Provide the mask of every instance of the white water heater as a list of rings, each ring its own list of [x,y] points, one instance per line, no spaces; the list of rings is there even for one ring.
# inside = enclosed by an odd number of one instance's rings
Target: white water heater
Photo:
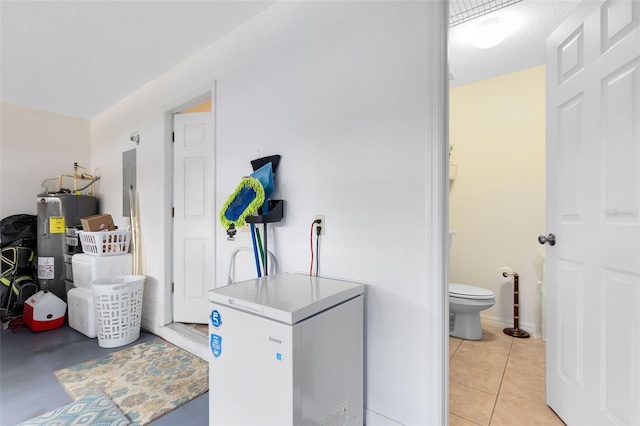
[[[50,291],[65,302],[68,289],[73,288],[71,266],[71,260],[73,255],[82,251],[76,230],[81,228],[81,218],[97,214],[97,198],[93,196],[68,194],[43,194],[37,196],[37,268],[38,282],[41,289]]]

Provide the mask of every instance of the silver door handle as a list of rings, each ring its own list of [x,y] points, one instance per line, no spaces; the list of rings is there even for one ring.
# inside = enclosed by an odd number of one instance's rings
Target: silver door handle
[[[542,244],[548,243],[550,246],[554,246],[556,242],[556,238],[554,234],[550,233],[549,235],[545,237],[544,235],[539,235],[538,240],[539,243]]]

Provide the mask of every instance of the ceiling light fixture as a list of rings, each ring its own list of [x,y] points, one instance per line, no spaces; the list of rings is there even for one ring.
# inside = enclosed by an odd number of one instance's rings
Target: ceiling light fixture
[[[471,33],[471,42],[475,47],[483,49],[494,47],[504,41],[511,29],[507,22],[501,19],[493,18],[482,21],[478,24]]]
[[[450,0],[449,17],[449,22],[450,28],[478,18],[522,1],[523,0]]]

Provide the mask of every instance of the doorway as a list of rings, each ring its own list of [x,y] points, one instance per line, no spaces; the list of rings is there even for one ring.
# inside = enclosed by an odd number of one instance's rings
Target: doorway
[[[458,173],[450,173],[450,230],[456,232],[452,242],[450,266],[450,282],[472,285],[491,290],[497,297],[493,307],[481,313],[484,336],[480,342],[450,338],[450,416],[452,422],[465,420],[481,424],[503,421],[510,423],[517,422],[512,413],[528,413],[536,417],[559,421],[546,406],[544,395],[545,357],[544,342],[532,339],[515,339],[503,333],[501,329],[513,326],[513,280],[500,277],[500,268],[506,265],[519,273],[521,285],[520,303],[521,309],[520,327],[541,338],[542,328],[538,323],[543,313],[537,310],[540,276],[535,270],[534,259],[539,262],[545,250],[534,239],[544,227],[545,217],[545,66],[539,66],[450,89],[450,161]],[[527,384],[529,389],[520,397],[518,393],[522,384]]]
[[[201,224],[190,225],[184,226],[188,222],[183,218],[176,218],[176,213],[179,214],[182,207],[194,209],[193,205],[189,208],[189,200],[184,201],[184,195],[176,192],[186,192],[181,186],[189,186],[193,184],[185,184],[186,176],[195,172],[197,181],[202,181],[204,176],[198,176],[204,169],[200,169],[203,163],[199,156],[204,154],[211,167],[213,166],[212,150],[207,149],[203,151],[198,149],[198,159],[194,161],[193,150],[188,154],[182,147],[186,144],[192,144],[196,138],[198,143],[205,142],[206,136],[198,130],[212,128],[209,125],[202,127],[211,117],[213,111],[211,97],[198,104],[178,113],[174,114],[173,126],[174,130],[173,147],[174,154],[173,183],[174,216],[172,241],[177,244],[185,240],[183,235],[191,227],[196,226],[198,234],[202,228]],[[189,262],[181,262],[189,257],[187,250],[181,249],[183,245],[173,246],[173,267],[174,275],[173,310],[174,322],[186,332],[204,336],[208,334],[206,318],[191,318],[191,304],[186,295],[190,290],[182,287],[187,285],[187,282],[202,281],[202,289],[195,295],[200,298],[206,289],[205,282],[205,274],[194,275],[184,271],[189,269]],[[214,192],[208,187],[209,196],[198,197],[200,194],[193,193],[201,200],[206,200]],[[197,136],[190,141],[185,140],[197,128]],[[206,212],[205,219],[208,223],[211,219],[211,212]],[[184,283],[176,279],[176,275],[185,277]],[[183,301],[187,308],[181,310],[180,306]],[[206,211],[200,204],[194,207]],[[192,265],[197,268],[205,265]],[[181,208],[176,208],[178,204],[182,204]],[[209,137],[213,143],[212,133]],[[212,199],[208,202],[213,205]],[[183,247],[189,247],[188,243]],[[200,186],[201,182],[195,184]]]
[[[501,277],[500,267],[508,267],[519,274],[522,285],[520,296],[520,327],[539,337],[543,336],[540,321],[541,313],[536,310],[538,289],[536,284],[541,280],[538,270],[539,258],[544,255],[544,247],[538,244],[535,238],[545,227],[545,66],[541,65],[477,82],[452,88],[450,92],[450,160],[453,167],[457,167],[457,176],[451,174],[449,203],[450,230],[456,233],[452,240],[450,282],[473,285],[491,290],[497,296],[495,305],[482,313],[483,322],[496,327],[513,327],[513,279]]]
[[[214,241],[213,230],[214,177],[213,134],[214,119],[213,102],[213,90],[209,89],[198,96],[193,96],[165,113],[166,153],[168,174],[165,185],[171,188],[171,219],[167,225],[167,231],[171,238],[171,243],[166,253],[166,265],[170,279],[164,290],[164,318],[163,336],[175,344],[206,360],[208,329],[197,324],[207,324],[207,287],[215,273],[212,262]],[[187,304],[195,301],[201,305],[190,310],[203,313],[199,318],[186,318],[176,314],[176,307]],[[204,232],[197,238],[191,238],[192,220],[207,220],[211,232]],[[197,249],[204,247],[208,250],[207,254],[197,255]],[[194,285],[187,289],[185,281]],[[197,116],[199,122],[194,123],[192,118]],[[205,275],[202,268],[208,268]]]
[[[173,144],[173,254],[172,259],[173,265],[173,322],[208,324],[207,314],[208,310],[207,292],[215,281],[214,254],[215,201],[214,140],[211,110],[202,112],[181,112],[173,115],[174,131]],[[204,109],[199,104],[196,109]]]

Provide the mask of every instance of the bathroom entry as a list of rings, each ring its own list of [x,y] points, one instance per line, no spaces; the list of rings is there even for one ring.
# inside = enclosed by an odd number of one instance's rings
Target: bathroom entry
[[[211,283],[215,281],[214,258],[214,227],[216,223],[214,207],[214,191],[215,177],[213,117],[211,98],[173,115],[173,245],[172,259],[173,295],[173,322],[207,324],[208,303],[207,292]]]
[[[488,290],[495,295],[495,303],[481,313],[482,324],[503,328],[513,327],[513,279],[505,280],[501,275],[500,267],[508,266],[520,274],[521,289],[520,298],[520,327],[531,332],[536,331],[536,286],[540,279],[532,265],[533,259],[544,254],[545,249],[536,242],[535,238],[545,226],[545,131],[544,66],[537,66],[473,83],[451,88],[450,93],[450,126],[451,162],[458,165],[457,177],[450,185],[449,228],[456,232],[451,247],[450,272],[449,283],[471,285]]]

